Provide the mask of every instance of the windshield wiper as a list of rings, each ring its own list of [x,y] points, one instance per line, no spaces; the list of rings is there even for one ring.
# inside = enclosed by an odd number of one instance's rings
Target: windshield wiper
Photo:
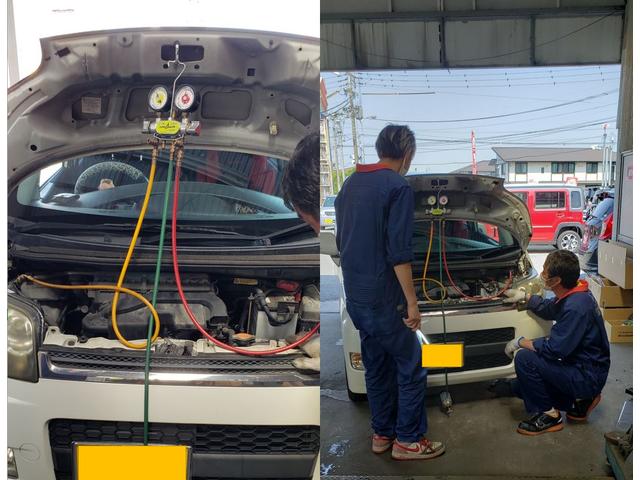
[[[285,228],[274,232],[272,232],[259,238],[271,241],[273,238],[282,236],[284,237],[290,235],[290,234],[299,232],[301,230],[309,230],[312,228],[307,224],[303,222],[290,227]]]

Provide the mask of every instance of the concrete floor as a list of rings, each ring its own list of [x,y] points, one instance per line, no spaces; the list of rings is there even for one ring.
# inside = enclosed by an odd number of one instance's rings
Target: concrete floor
[[[514,398],[493,398],[485,383],[452,386],[450,390],[455,403],[453,413],[449,418],[439,410],[439,390],[428,390],[427,407],[429,426],[428,437],[445,442],[448,451],[440,458],[423,462],[394,462],[389,453],[377,456],[370,452],[369,408],[367,402],[355,403],[348,401],[344,376],[342,346],[338,310],[338,285],[330,260],[321,255],[322,334],[321,407],[321,448],[322,474],[328,479],[386,476],[397,478],[417,478],[469,476],[501,476],[507,478],[554,477],[575,478],[600,478],[610,476],[610,471],[605,461],[603,433],[614,430],[623,402],[629,398],[624,392],[625,388],[632,385],[632,347],[629,343],[612,345],[612,367],[603,395],[603,400],[591,416],[588,425],[566,424],[561,432],[534,437],[526,437],[515,433],[516,424],[526,416],[521,400]],[[539,270],[546,254],[534,254],[533,259]]]

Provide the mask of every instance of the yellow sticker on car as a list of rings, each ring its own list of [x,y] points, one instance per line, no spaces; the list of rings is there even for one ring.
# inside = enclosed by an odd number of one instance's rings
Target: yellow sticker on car
[[[175,480],[189,480],[189,460],[190,448],[186,446],[160,445],[116,445],[94,444],[75,444],[75,454],[76,480],[129,480],[152,479]]]
[[[181,125],[180,122],[173,120],[162,120],[157,122],[156,127],[156,133],[160,135],[173,135],[177,134],[180,130]]]
[[[464,343],[449,343],[447,344],[430,344],[422,345],[422,366],[426,368],[461,368],[464,364]]]

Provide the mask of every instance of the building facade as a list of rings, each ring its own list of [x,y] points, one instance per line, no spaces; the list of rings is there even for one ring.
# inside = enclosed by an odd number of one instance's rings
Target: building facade
[[[496,175],[505,179],[506,183],[556,183],[560,184],[573,182],[581,186],[601,186],[603,182],[603,151],[595,149],[561,148],[526,148],[492,147],[497,156],[496,167]],[[615,178],[615,160],[611,161],[612,175],[608,178]],[[616,152],[608,152],[612,159],[615,159]]]
[[[329,140],[328,118],[322,116],[320,123],[320,204],[322,205],[326,197],[333,194],[332,175]]]

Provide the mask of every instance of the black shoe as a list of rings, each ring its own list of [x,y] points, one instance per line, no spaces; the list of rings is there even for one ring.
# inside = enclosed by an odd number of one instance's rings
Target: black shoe
[[[563,429],[563,424],[562,417],[559,413],[557,417],[553,417],[544,413],[539,413],[527,420],[522,422],[518,425],[517,432],[526,435],[537,435],[549,432],[555,432]]]
[[[516,396],[512,389],[512,380],[498,379],[493,382],[488,388],[489,391],[494,394],[497,398],[506,397],[512,397]]]
[[[597,406],[601,399],[601,395],[599,393],[595,398],[583,399],[576,399],[572,407],[567,412],[567,418],[574,421],[586,421],[589,415],[593,409]]]

